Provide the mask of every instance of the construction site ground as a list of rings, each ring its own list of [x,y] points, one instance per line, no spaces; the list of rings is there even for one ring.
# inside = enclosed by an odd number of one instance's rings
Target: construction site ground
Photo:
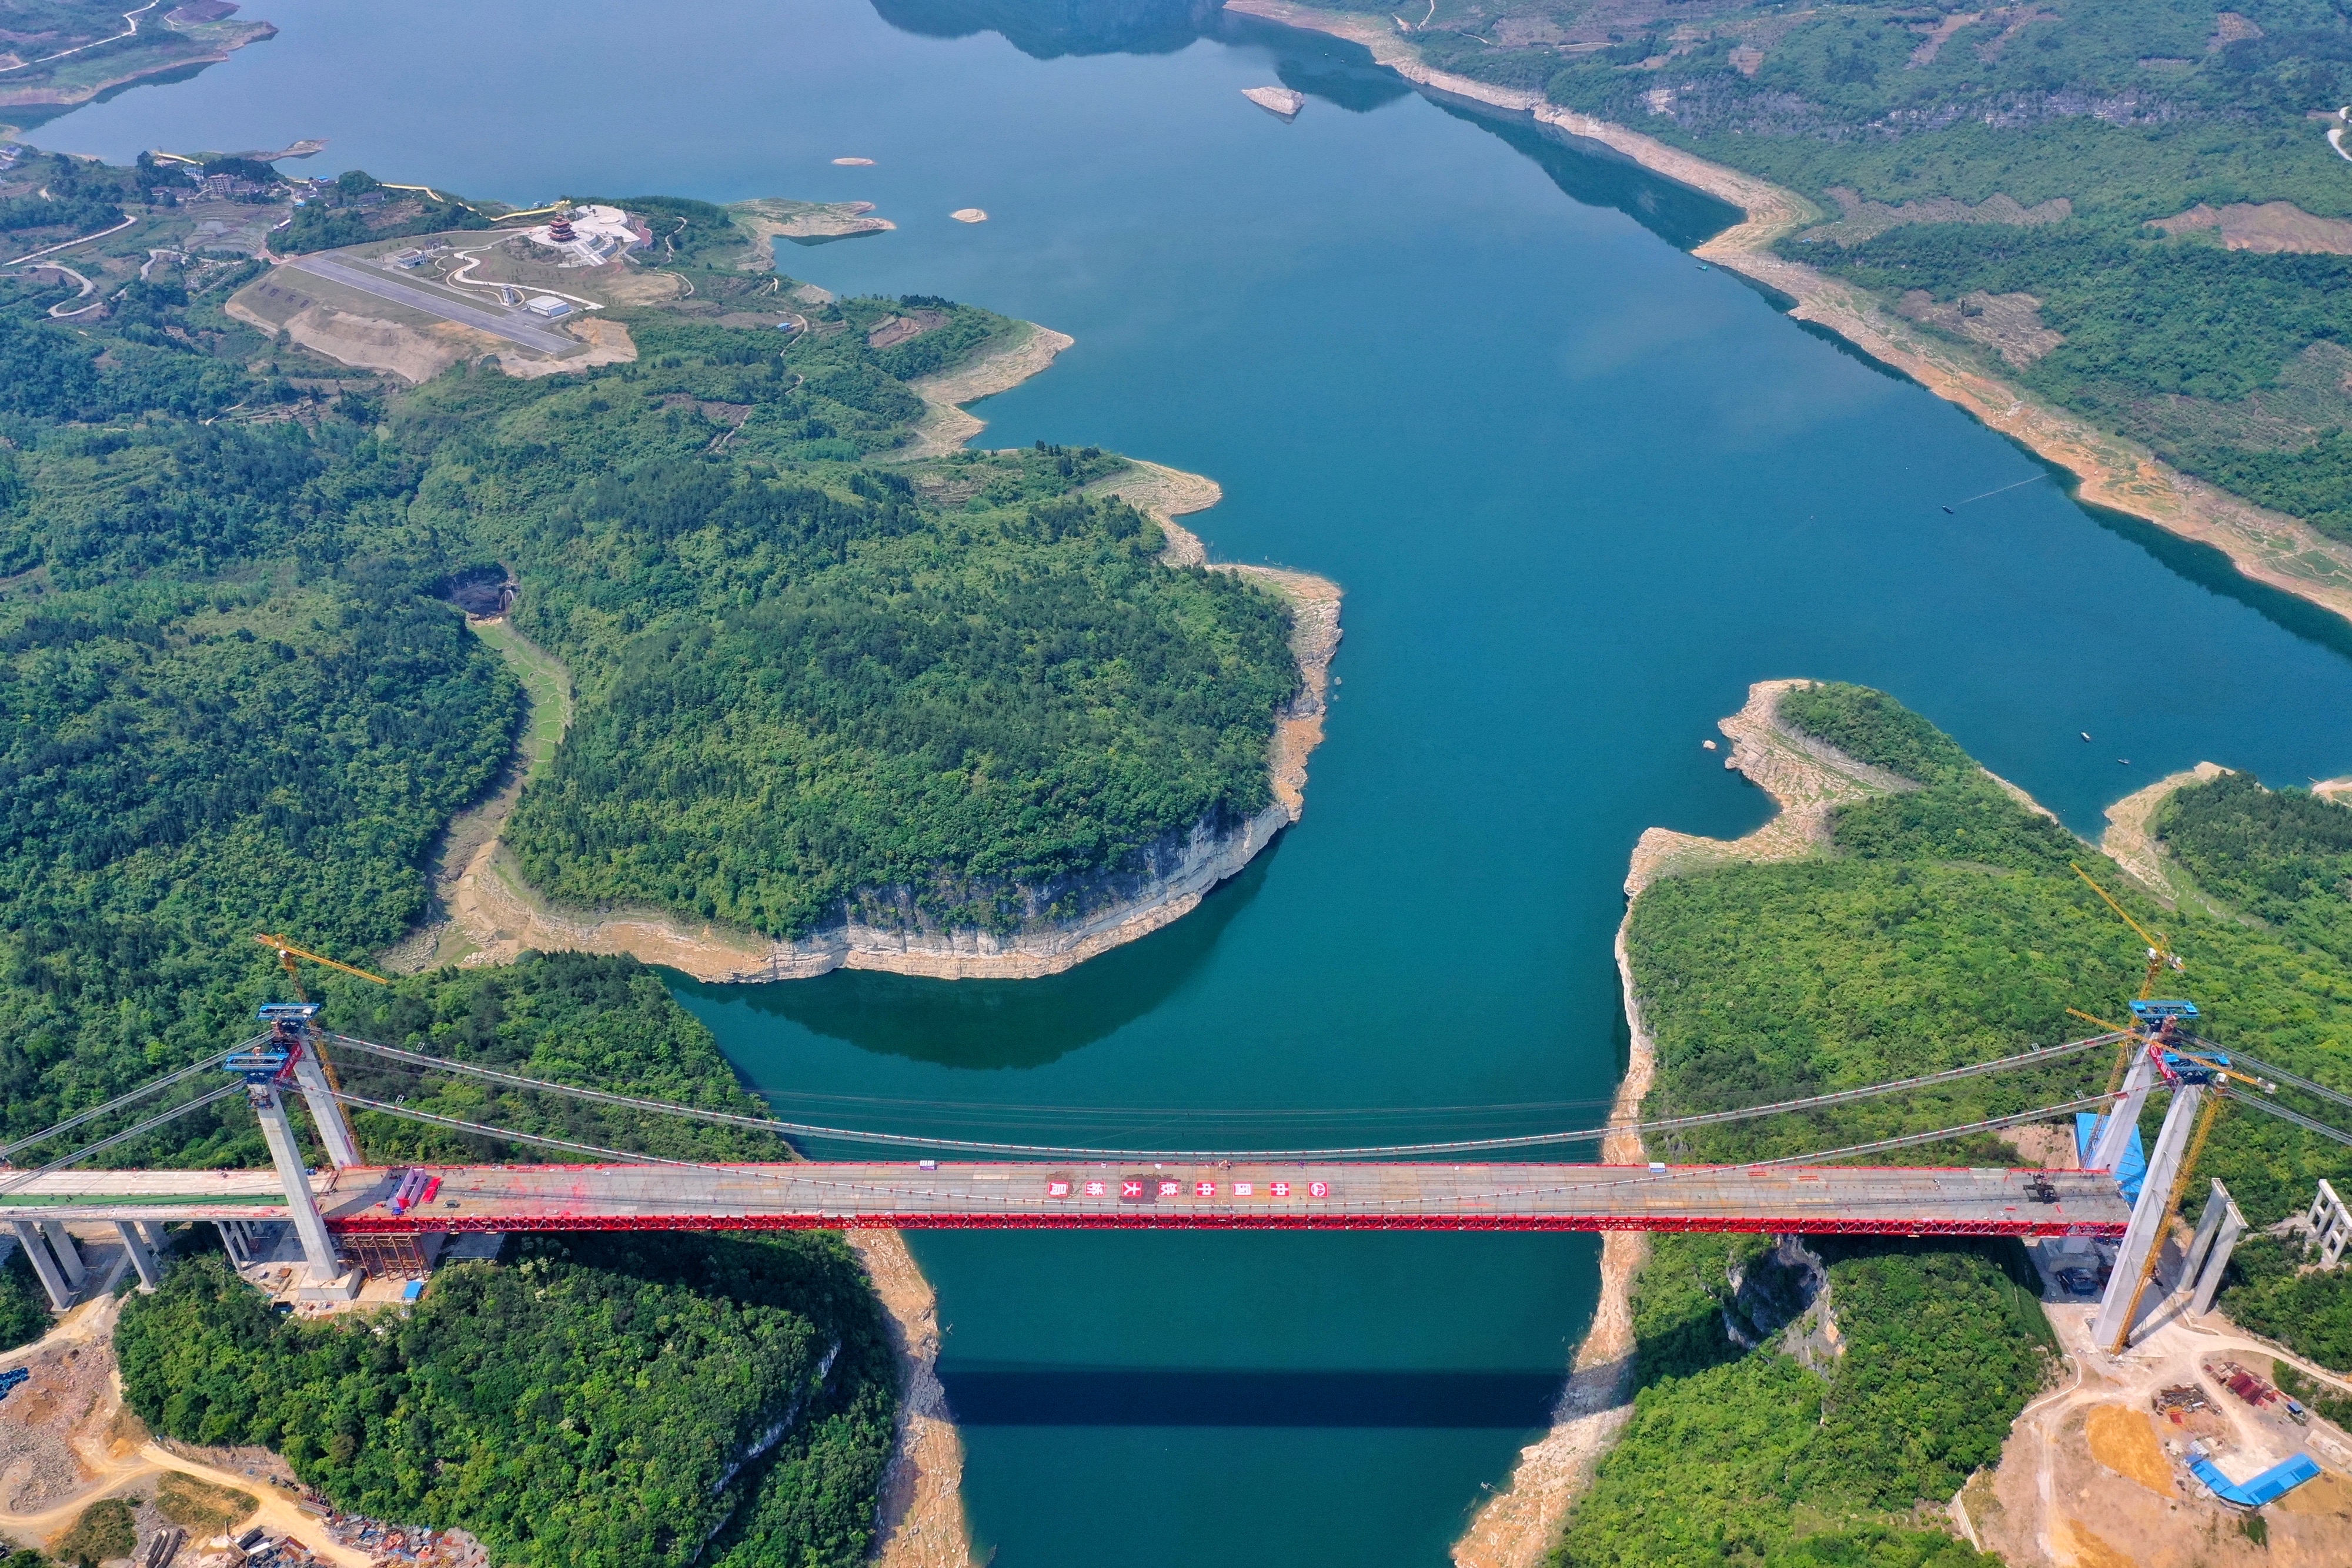
[[[1953,1516],[1965,1535],[2019,1568],[2342,1568],[2352,1556],[2352,1437],[2314,1414],[2305,1425],[2289,1418],[2283,1401],[2258,1408],[2228,1391],[2214,1366],[2227,1361],[2268,1379],[2281,1362],[2348,1393],[2352,1384],[2242,1333],[2218,1312],[2192,1318],[2181,1295],[2168,1296],[2143,1319],[2142,1338],[2120,1360],[2105,1355],[2090,1338],[2095,1301],[2068,1300],[2053,1291],[2044,1305],[2069,1362],[2059,1385],[2029,1406],[2013,1427],[1998,1469],[1978,1474],[1954,1500]],[[2324,1473],[2252,1516],[2220,1502],[2189,1470],[2188,1449],[2194,1439],[2232,1480],[2242,1481],[2298,1452],[2307,1452]],[[2175,1415],[2156,1408],[2160,1390],[2194,1386],[2208,1407]],[[2179,1237],[2168,1246],[2168,1262],[2178,1268]],[[2172,1276],[2160,1270],[2157,1290]]]
[[[39,1550],[68,1531],[88,1506],[108,1497],[132,1500],[142,1548],[172,1522],[155,1504],[159,1481],[174,1471],[219,1492],[243,1492],[256,1503],[236,1527],[240,1531],[258,1526],[273,1537],[293,1540],[320,1561],[352,1568],[369,1568],[377,1556],[336,1543],[322,1517],[301,1503],[285,1465],[265,1450],[179,1448],[160,1444],[124,1405],[111,1338],[121,1299],[103,1291],[64,1315],[44,1339],[0,1356],[0,1367],[26,1367],[32,1377],[0,1404],[0,1537]],[[176,1562],[200,1564],[210,1555],[211,1538],[196,1538],[184,1547]]]

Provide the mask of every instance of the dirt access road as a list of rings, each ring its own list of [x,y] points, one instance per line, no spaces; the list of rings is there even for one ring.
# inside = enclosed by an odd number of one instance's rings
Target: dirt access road
[[[2194,1322],[2168,1303],[2145,1339],[2116,1362],[2089,1343],[2093,1306],[2051,1303],[2046,1310],[2074,1367],[2061,1388],[2030,1406],[2015,1424],[1998,1469],[1972,1479],[1955,1501],[1954,1518],[1979,1544],[2017,1565],[2089,1568],[2333,1568],[2352,1559],[2352,1437],[2315,1416],[2305,1429],[2269,1411],[2257,1411],[2224,1391],[2210,1368],[2220,1360],[2235,1360],[2261,1375],[2282,1359],[2347,1391],[2352,1385],[2245,1335],[2216,1313]],[[2226,1473],[2242,1480],[2297,1451],[2308,1451],[2327,1472],[2262,1512],[2267,1546],[2246,1534],[2242,1515],[2218,1503],[2188,1471],[2184,1453],[2190,1439],[2201,1440]],[[2197,1385],[2211,1407],[2175,1422],[2156,1415],[2152,1401],[2159,1388]]]
[[[285,1490],[259,1477],[172,1451],[155,1442],[124,1405],[111,1340],[122,1301],[105,1293],[70,1312],[41,1340],[0,1356],[0,1367],[26,1366],[33,1377],[8,1398],[5,1468],[0,1468],[0,1532],[38,1549],[70,1528],[86,1507],[101,1499],[144,1491],[152,1500],[153,1479],[173,1471],[257,1498],[258,1509],[246,1522],[298,1541],[321,1560],[352,1568],[368,1568],[374,1559],[333,1542],[321,1521],[298,1508]],[[142,1509],[142,1535],[155,1525]]]

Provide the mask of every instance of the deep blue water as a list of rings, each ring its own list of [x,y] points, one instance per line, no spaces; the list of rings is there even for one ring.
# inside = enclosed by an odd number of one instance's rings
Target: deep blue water
[[[2116,796],[2209,757],[2284,783],[2352,770],[2352,668],[2331,625],[2217,573],[2210,557],[2084,513],[2045,480],[1946,515],[1940,506],[2037,474],[2035,463],[1948,405],[1789,322],[1757,293],[1674,247],[1706,230],[1707,204],[1608,163],[1439,108],[1321,44],[1243,27],[1209,39],[1144,17],[1121,36],[1043,24],[1016,47],[981,26],[1016,5],[891,5],[894,25],[852,1],[380,6],[266,0],[282,35],[194,78],[65,115],[36,139],[124,161],[143,147],[235,149],[331,137],[317,164],[532,203],[562,192],[875,200],[896,234],[783,254],[790,271],[838,290],[949,294],[1048,323],[1079,340],[1051,372],[983,406],[987,444],[1094,443],[1214,476],[1229,498],[1194,524],[1223,556],[1307,566],[1346,586],[1341,684],[1300,827],[1191,917],[1147,941],[1046,982],[951,985],[861,974],[751,990],[679,987],[751,1081],[797,1113],[982,1133],[1309,1140],[1584,1123],[1612,1085],[1622,1051],[1610,953],[1627,851],[1646,824],[1733,835],[1762,821],[1767,802],[1697,744],[1762,676],[1856,679],[1892,690],[2087,833]],[[1432,1565],[1533,1429],[1592,1302],[1594,1245],[1562,1237],[917,1236],[950,1329],[942,1373],[966,1413],[973,1521],[1003,1568]],[[1320,94],[1287,126],[1237,96],[1279,78]]]

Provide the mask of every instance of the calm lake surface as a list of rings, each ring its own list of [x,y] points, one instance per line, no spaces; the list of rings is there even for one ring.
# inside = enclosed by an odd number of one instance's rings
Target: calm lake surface
[[[836,290],[950,294],[1065,329],[1079,340],[1051,372],[984,406],[985,444],[1096,444],[1214,476],[1228,499],[1194,524],[1223,557],[1308,567],[1347,588],[1338,697],[1299,828],[1172,929],[1051,981],[955,985],[863,975],[739,990],[680,986],[749,1080],[792,1113],[863,1126],[1184,1144],[1373,1142],[1459,1132],[1592,1124],[1621,1069],[1622,1040],[1610,948],[1629,848],[1650,823],[1727,836],[1761,822],[1768,802],[1698,745],[1763,676],[1839,676],[1890,689],[2089,834],[2116,796],[2207,758],[2287,784],[2352,770],[2352,664],[2303,615],[2138,528],[2095,520],[2045,480],[1946,514],[1939,507],[2037,474],[2034,463],[1944,403],[1794,326],[1748,287],[1676,250],[1719,221],[1704,200],[1412,96],[1328,44],[1243,26],[1000,37],[1004,5],[712,2],[367,5],[266,0],[282,35],[184,82],[134,89],[43,127],[36,141],[125,162],[142,148],[237,150],[331,137],[310,163],[526,203],[564,193],[869,199],[900,226],[887,236],[782,253],[787,270]],[[972,1235],[914,1236],[950,1328],[942,1373],[966,1422],[972,1521],[1003,1568],[1428,1567],[1535,1433],[1593,1303],[1596,1245],[1577,1238]],[[1318,95],[1286,125],[1238,96],[1281,78]]]

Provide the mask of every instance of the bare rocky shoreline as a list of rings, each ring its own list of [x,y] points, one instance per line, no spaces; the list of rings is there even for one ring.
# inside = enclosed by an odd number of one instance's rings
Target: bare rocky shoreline
[[[1780,237],[1829,217],[1803,196],[1622,126],[1551,105],[1536,90],[1503,88],[1433,68],[1381,17],[1319,10],[1286,0],[1226,0],[1225,10],[1363,44],[1380,64],[1435,95],[1517,114],[1576,138],[1602,145],[1641,166],[1739,206],[1747,219],[1696,248],[1694,255],[1746,277],[1791,301],[1790,315],[1817,323],[2075,477],[2079,500],[2131,516],[2222,551],[2243,575],[2352,618],[2352,547],[2328,538],[2300,519],[2260,507],[2165,465],[2143,446],[2045,402],[1988,371],[1971,354],[1884,308],[1860,289],[1774,254]]]
[[[1779,810],[1769,821],[1737,841],[1719,841],[1655,826],[1644,831],[1631,855],[1624,889],[1629,904],[1613,946],[1632,1042],[1628,1066],[1612,1104],[1611,1125],[1635,1124],[1656,1071],[1654,1043],[1643,1019],[1630,962],[1628,936],[1634,901],[1660,878],[1701,872],[1726,864],[1801,859],[1828,848],[1830,817],[1838,807],[1918,786],[1782,724],[1777,710],[1785,692],[1815,684],[1808,680],[1777,679],[1754,683],[1742,710],[1719,723],[1733,744],[1725,766],[1744,775],[1772,797]],[[1648,1256],[1647,1238],[1637,1233],[1612,1233],[1604,1239],[1600,1301],[1546,1437],[1522,1451],[1509,1486],[1481,1510],[1453,1551],[1458,1568],[1538,1568],[1559,1538],[1571,1507],[1632,1411],[1634,1343],[1631,1310],[1632,1281]],[[1604,1141],[1604,1161],[1633,1165],[1648,1158],[1638,1134],[1619,1131]],[[2032,810],[2043,809],[2007,781],[1987,774]]]

